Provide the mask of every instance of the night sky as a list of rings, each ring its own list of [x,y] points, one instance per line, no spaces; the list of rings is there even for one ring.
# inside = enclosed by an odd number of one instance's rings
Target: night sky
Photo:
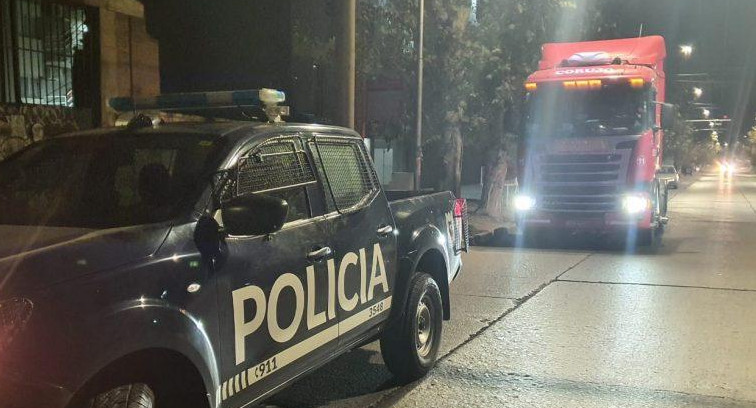
[[[693,86],[703,88],[704,94],[696,103],[709,105],[712,118],[733,117],[732,125],[723,132],[731,139],[745,134],[753,126],[756,113],[756,16],[756,0],[635,0],[625,2],[613,12],[622,17],[617,19],[619,35],[625,37],[637,36],[642,23],[644,35],[660,34],[666,38],[669,55],[667,65],[668,81],[672,87],[683,87],[691,93]],[[680,44],[691,44],[695,49],[690,59],[685,59],[679,51]],[[703,119],[702,109],[685,112],[689,119]]]

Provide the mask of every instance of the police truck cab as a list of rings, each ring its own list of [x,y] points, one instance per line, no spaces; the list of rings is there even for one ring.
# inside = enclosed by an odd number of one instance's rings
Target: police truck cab
[[[263,90],[200,94],[169,95],[144,99],[118,98],[110,101],[114,109],[138,113],[123,127],[73,133],[36,143],[0,163],[0,408],[125,407],[244,407],[263,399],[343,353],[378,338],[387,368],[403,383],[423,377],[436,363],[443,323],[450,318],[449,284],[461,271],[461,253],[468,248],[466,204],[448,192],[390,197],[382,190],[362,138],[352,130],[331,126],[285,123],[282,92]],[[240,121],[219,119],[214,112],[231,107],[259,120]],[[207,109],[204,120],[160,121],[160,117],[194,117]]]

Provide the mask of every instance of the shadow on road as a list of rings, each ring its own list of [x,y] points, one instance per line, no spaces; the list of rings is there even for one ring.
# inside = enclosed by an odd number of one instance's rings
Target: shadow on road
[[[507,231],[499,231],[485,242],[480,242],[477,246],[490,247],[499,247],[525,249],[565,251],[574,252],[591,252],[620,253],[654,255],[662,255],[670,252],[670,243],[665,240],[663,233],[653,246],[637,246],[633,236],[607,235],[600,234],[580,233],[545,234],[538,237],[526,237],[521,234],[513,234]]]
[[[393,388],[398,385],[383,363],[380,352],[361,347],[338,358],[296,382],[282,392],[272,397],[264,405],[283,408],[326,406],[335,401],[340,401],[338,406],[349,406],[360,407],[369,405],[369,402],[359,398]],[[345,404],[345,400],[354,399],[353,404]]]

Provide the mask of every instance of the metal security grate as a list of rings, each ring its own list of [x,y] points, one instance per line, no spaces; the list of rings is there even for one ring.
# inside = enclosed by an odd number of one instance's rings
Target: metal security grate
[[[298,142],[290,141],[273,141],[261,147],[253,154],[239,161],[235,192],[239,195],[253,193],[264,193],[316,183],[316,178],[307,154],[301,149]]]
[[[76,6],[44,0],[0,0],[0,79],[0,102],[63,106],[91,107],[96,98],[93,94],[97,79],[97,9]]]
[[[367,165],[365,153],[361,146],[351,141],[335,139],[318,139],[316,148],[319,154],[332,197],[333,203],[340,212],[356,206],[375,193],[378,189],[375,176],[372,172],[371,167]]]

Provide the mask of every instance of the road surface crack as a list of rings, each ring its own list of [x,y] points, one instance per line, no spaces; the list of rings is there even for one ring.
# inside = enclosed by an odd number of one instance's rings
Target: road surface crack
[[[729,288],[723,287],[713,287],[689,285],[658,284],[635,282],[617,282],[577,280],[568,279],[564,279],[559,282],[604,285],[615,285],[619,286],[621,285],[636,286],[659,287],[672,288],[695,289],[742,292],[756,292],[756,289]]]
[[[451,356],[458,350],[467,345],[481,335],[488,329],[502,320],[510,314],[521,307],[525,303],[550,285],[560,280],[562,276],[579,266],[595,254],[588,254],[550,280],[544,283],[526,295],[516,299],[512,299],[514,306],[506,310],[499,316],[493,320],[489,320],[487,324],[469,336],[466,340],[454,347],[445,355],[438,359],[437,364],[443,362]],[[387,393],[366,408],[371,408],[386,407],[394,405],[400,392],[404,395],[406,395],[417,387],[423,380],[421,380],[413,384],[405,387],[399,387]]]
[[[743,197],[748,204],[754,214],[756,214],[756,209],[743,191],[740,187],[736,187],[738,188],[738,191]]]

